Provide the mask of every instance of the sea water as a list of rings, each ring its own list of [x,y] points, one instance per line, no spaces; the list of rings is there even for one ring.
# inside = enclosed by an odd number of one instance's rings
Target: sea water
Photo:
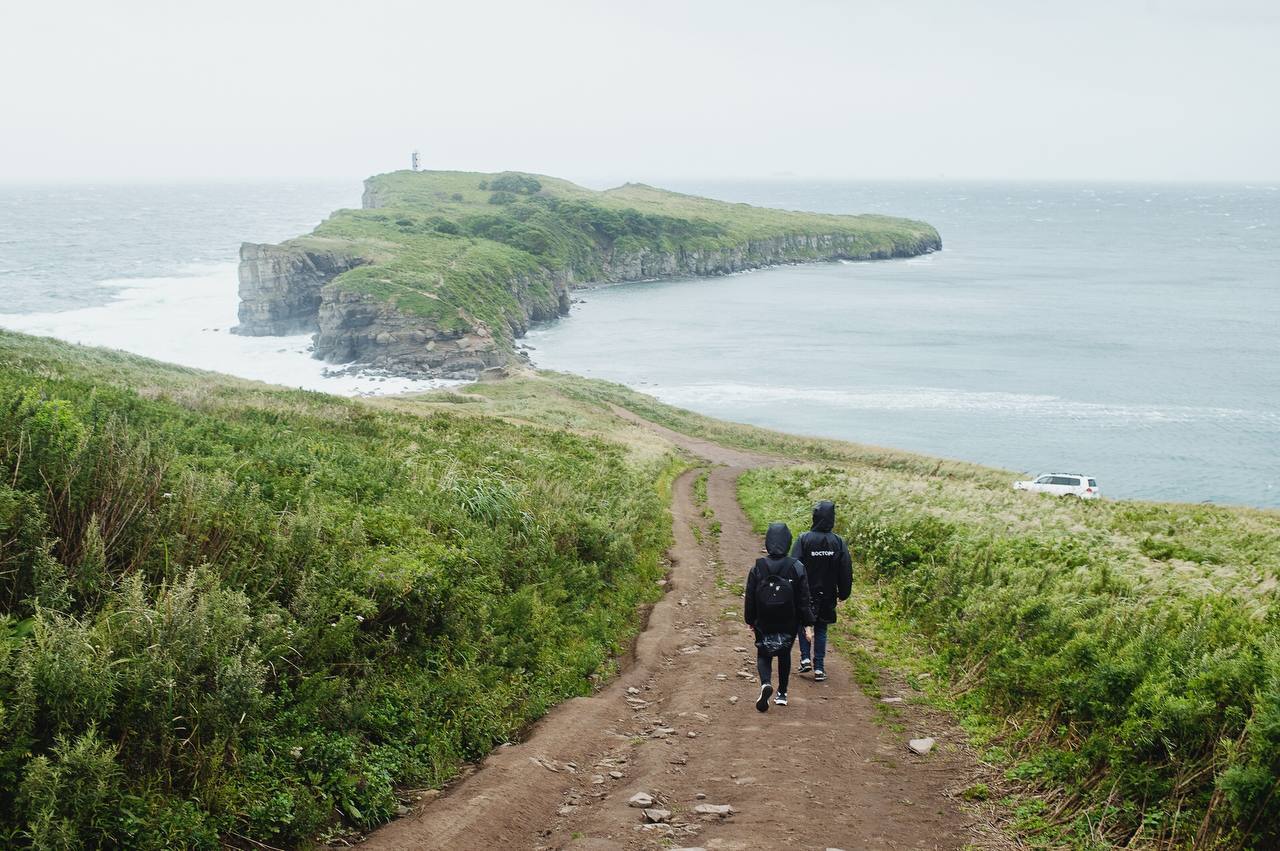
[[[759,182],[676,185],[683,191],[773,207],[834,212],[878,212],[924,219],[940,229],[944,251],[909,260],[788,266],[714,279],[629,284],[587,291],[570,316],[528,335],[537,365],[622,382],[672,403],[712,415],[788,431],[846,439],[990,464],[1020,472],[1078,472],[1097,478],[1108,496],[1280,506],[1280,193],[1275,185],[1195,186]]]
[[[939,227],[944,251],[908,261],[791,266],[715,279],[632,284],[584,291],[570,318],[535,329],[528,338],[537,365],[620,381],[676,404],[734,420],[998,465],[1016,471],[1079,471],[1099,478],[1107,495],[1280,506],[1280,193],[1275,185],[1191,186],[772,182],[670,184],[682,191],[770,206],[836,212],[877,212],[921,218]],[[149,186],[0,187],[0,327],[133,351],[156,358],[292,386],[351,394],[396,392],[430,383],[333,372],[311,357],[308,336],[247,338],[228,333],[236,321],[236,254],[240,241],[274,242],[308,231],[334,208],[358,205],[360,185],[339,183]]]

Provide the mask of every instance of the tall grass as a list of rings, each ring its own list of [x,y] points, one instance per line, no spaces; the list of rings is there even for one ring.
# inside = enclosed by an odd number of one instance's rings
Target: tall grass
[[[840,506],[839,524],[878,603],[927,644],[958,705],[1005,721],[1000,744],[1016,755],[1009,775],[1045,792],[1031,832],[1040,843],[1089,847],[1101,840],[1116,846],[1270,848],[1280,845],[1280,610],[1274,587],[1280,571],[1280,514],[1205,506],[1127,502],[1082,503],[1015,493],[1005,485],[851,466],[754,471],[743,480],[741,497],[756,524],[779,518],[802,522],[813,500],[832,497]]]
[[[375,825],[395,814],[397,786],[434,786],[561,700],[588,691],[635,628],[637,606],[652,596],[670,526],[655,481],[666,472],[660,459],[639,467],[618,444],[481,416],[417,415],[309,393],[280,391],[0,333],[0,845],[7,847],[219,847],[219,843],[297,846],[329,831]]]

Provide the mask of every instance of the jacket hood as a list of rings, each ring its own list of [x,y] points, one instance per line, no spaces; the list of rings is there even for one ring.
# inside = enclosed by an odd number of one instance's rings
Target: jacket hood
[[[813,510],[813,517],[812,530],[820,532],[830,532],[833,530],[835,518],[835,503],[825,500],[818,503]]]
[[[790,549],[792,541],[792,534],[787,525],[781,522],[776,522],[769,525],[765,538],[766,549],[770,557],[779,558],[787,555]]]

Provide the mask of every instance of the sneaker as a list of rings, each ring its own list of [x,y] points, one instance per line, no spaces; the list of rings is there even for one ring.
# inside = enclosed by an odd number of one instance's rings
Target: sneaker
[[[814,672],[814,681],[819,682],[825,681],[827,677],[825,673],[822,669],[816,669]]]
[[[768,708],[768,701],[773,692],[773,686],[769,683],[764,683],[761,687],[760,694],[755,705],[759,712],[767,712]]]
[[[799,673],[806,673],[812,670],[812,664],[810,659],[806,658],[802,658],[800,662]]]
[[[784,693],[779,692],[774,699],[775,705],[781,706],[785,706],[788,704],[787,695]]]

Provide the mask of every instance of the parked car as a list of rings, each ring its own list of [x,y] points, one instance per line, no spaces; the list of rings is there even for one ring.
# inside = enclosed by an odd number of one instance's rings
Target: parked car
[[[1013,482],[1014,489],[1059,496],[1072,496],[1083,499],[1096,499],[1100,497],[1100,490],[1096,479],[1080,474],[1071,474],[1054,473],[1041,475],[1031,480]]]

